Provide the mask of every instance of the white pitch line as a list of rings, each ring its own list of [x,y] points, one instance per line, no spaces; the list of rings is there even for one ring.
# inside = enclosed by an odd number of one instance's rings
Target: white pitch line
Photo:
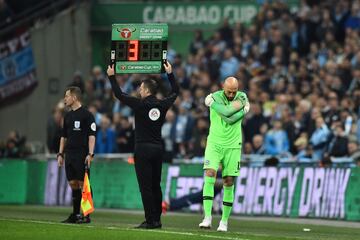
[[[195,233],[187,232],[182,232],[163,230],[154,230],[136,229],[129,229],[129,228],[126,230],[135,231],[154,232],[158,233],[162,233],[179,235],[194,236],[198,236],[208,238],[224,239],[231,240],[250,240],[248,239],[234,237],[230,237],[214,235],[199,234]]]
[[[165,230],[137,229],[131,228],[109,227],[105,227],[97,226],[98,228],[102,228],[110,230],[132,231],[153,232],[157,233],[170,234],[176,235],[191,236],[197,236],[201,237],[217,239],[234,240],[249,240],[249,239],[233,237],[220,236],[216,235],[199,234],[195,233],[185,232],[169,231]],[[90,226],[88,225],[84,226],[83,224],[69,224],[53,222],[34,220],[16,219],[12,219],[0,218],[0,221],[6,221],[23,222],[40,224],[59,225],[66,226],[79,227],[83,227],[94,228],[94,226]]]
[[[89,228],[93,228],[95,227],[91,225],[77,224],[70,224],[58,222],[44,221],[35,220],[19,219],[14,219],[0,218],[0,221],[9,221],[22,222],[33,223],[42,224],[57,225],[66,226],[77,227],[79,226]]]

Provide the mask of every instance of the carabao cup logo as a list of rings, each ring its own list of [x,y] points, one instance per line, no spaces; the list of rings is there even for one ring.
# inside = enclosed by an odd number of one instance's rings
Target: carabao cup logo
[[[119,31],[122,38],[126,38],[126,39],[131,37],[131,34],[136,31],[136,29],[132,29],[134,30],[128,28],[124,28],[120,30],[118,29],[117,28],[118,33]]]

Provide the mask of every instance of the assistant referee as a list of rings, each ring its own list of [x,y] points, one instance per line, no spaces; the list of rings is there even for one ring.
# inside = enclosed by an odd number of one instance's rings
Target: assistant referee
[[[139,91],[141,98],[137,98],[129,95],[123,92],[118,85],[114,73],[114,66],[108,66],[107,73],[115,96],[123,103],[129,106],[135,112],[135,151],[134,155],[135,161],[135,169],[140,190],[145,214],[145,221],[136,228],[154,229],[163,227],[160,220],[162,209],[162,193],[160,184],[161,180],[162,161],[163,151],[161,136],[161,128],[165,120],[166,113],[176,99],[179,93],[179,87],[175,80],[170,63],[166,62],[164,67],[171,85],[171,94],[162,100],[156,99],[157,83],[154,79],[146,79],[142,81]]]
[[[64,119],[62,135],[60,142],[59,152],[57,155],[58,164],[60,167],[64,165],[64,156],[65,158],[65,169],[68,182],[72,190],[72,195],[73,211],[67,219],[61,222],[66,223],[90,223],[90,217],[83,219],[80,214],[80,206],[82,194],[83,181],[85,173],[85,163],[89,168],[94,155],[96,128],[95,120],[93,115],[81,105],[81,100],[82,96],[80,88],[72,86],[67,89],[65,93],[64,100],[65,105],[72,110],[65,115]]]

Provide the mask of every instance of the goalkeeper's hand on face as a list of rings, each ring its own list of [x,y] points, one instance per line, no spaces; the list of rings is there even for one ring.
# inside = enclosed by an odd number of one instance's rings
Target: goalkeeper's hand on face
[[[214,99],[212,95],[213,94],[209,94],[205,99],[205,104],[208,108],[209,107],[214,103]]]

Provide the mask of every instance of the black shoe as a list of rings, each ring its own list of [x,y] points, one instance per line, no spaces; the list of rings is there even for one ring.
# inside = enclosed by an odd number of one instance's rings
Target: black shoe
[[[134,228],[143,229],[147,229],[148,223],[145,221],[143,222],[139,225]]]
[[[161,228],[162,226],[161,222],[157,221],[149,223],[150,222],[145,221],[144,222],[140,224],[141,225],[135,227],[135,228],[142,229],[154,229]]]
[[[77,215],[72,213],[73,214],[70,214],[68,218],[62,221],[62,223],[75,223],[79,224],[83,223],[81,215]]]
[[[155,229],[156,228],[162,228],[162,224],[161,221],[154,221],[153,225]]]
[[[83,223],[87,224],[91,223],[91,220],[90,215],[86,215],[88,216],[84,216],[82,219]]]

